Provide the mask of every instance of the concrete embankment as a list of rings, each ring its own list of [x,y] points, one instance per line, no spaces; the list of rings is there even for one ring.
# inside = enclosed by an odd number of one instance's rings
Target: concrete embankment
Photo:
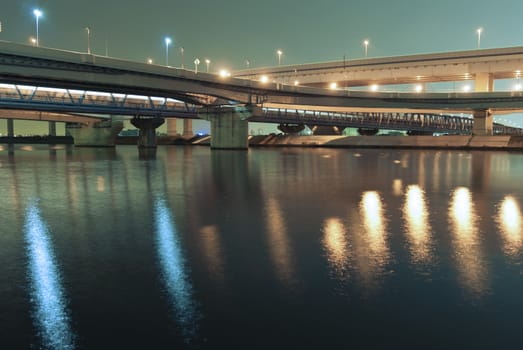
[[[464,136],[460,135],[452,136],[349,136],[298,136],[271,135],[267,136],[254,136],[249,139],[249,146],[303,146],[354,148],[431,148],[454,149],[494,149],[523,150],[523,136]]]

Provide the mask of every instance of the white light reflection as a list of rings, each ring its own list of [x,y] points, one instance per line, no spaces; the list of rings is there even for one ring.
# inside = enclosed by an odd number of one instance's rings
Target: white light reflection
[[[354,264],[357,272],[366,288],[370,290],[375,289],[382,283],[387,272],[385,268],[390,259],[390,253],[387,240],[386,223],[385,215],[382,200],[379,194],[374,191],[368,191],[363,194],[359,206],[359,214],[358,216],[361,221],[360,225],[356,226],[356,231],[351,236],[352,246],[353,244]]]
[[[189,342],[196,336],[197,330],[198,313],[193,298],[192,288],[186,271],[185,260],[183,256],[174,220],[163,199],[156,200],[154,209],[156,234],[156,241],[160,265],[161,265],[162,275],[167,291],[171,298],[175,310],[176,318],[181,327],[185,341]]]
[[[520,252],[523,245],[523,240],[522,215],[517,201],[511,196],[506,196],[499,207],[497,220],[499,228],[503,236],[504,244],[504,250],[507,255],[515,256]]]
[[[406,227],[406,232],[412,258],[413,262],[416,264],[425,264],[429,263],[433,260],[431,249],[431,227],[428,218],[428,209],[424,191],[417,185],[412,185],[407,187],[406,196],[403,211]]]
[[[272,260],[275,267],[276,273],[281,282],[285,284],[289,287],[296,282],[294,277],[295,271],[292,256],[292,250],[290,244],[283,212],[277,199],[273,197],[269,197],[267,200],[265,210],[269,236],[269,244]]]
[[[453,236],[453,242],[458,271],[460,274],[460,282],[471,292],[473,296],[480,297],[487,291],[487,273],[480,247],[480,241],[478,225],[471,194],[468,188],[460,187],[453,192],[449,209],[449,219]]]
[[[69,324],[70,318],[67,311],[65,294],[62,288],[60,275],[53,251],[52,242],[49,237],[49,232],[36,205],[29,205],[26,213],[25,228],[25,236],[29,265],[29,273],[31,288],[31,299],[34,309],[34,315],[44,348],[55,349],[74,349],[74,337]]]
[[[345,227],[339,218],[327,218],[324,223],[324,235],[322,243],[327,254],[328,261],[336,275],[340,280],[344,280],[348,278],[347,272],[348,256],[348,249],[347,232]]]

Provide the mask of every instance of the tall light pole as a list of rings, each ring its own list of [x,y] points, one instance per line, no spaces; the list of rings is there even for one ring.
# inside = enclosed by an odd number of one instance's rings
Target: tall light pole
[[[198,66],[200,63],[200,61],[197,57],[194,61],[195,67],[195,74],[199,73],[198,72]]]
[[[478,50],[480,48],[481,40],[481,34],[483,30],[483,27],[482,29],[481,27],[476,30],[478,38],[477,41],[477,46]]]
[[[168,55],[169,46],[171,43],[171,39],[168,37],[167,37],[163,40],[165,40],[166,50],[166,66],[169,66]]]
[[[41,17],[43,13],[38,9],[34,9],[33,12],[34,15],[36,20],[36,46],[39,46],[39,17]]]
[[[282,65],[281,64],[281,57],[283,53],[282,50],[277,50],[278,60],[278,66]]]
[[[85,29],[87,33],[87,53],[90,54],[91,54],[91,45],[90,43],[91,39],[90,35],[91,33],[90,27],[86,27]]]
[[[211,59],[205,59],[206,67],[206,72],[209,73],[209,69],[211,61],[209,60]]]
[[[181,54],[181,68],[184,69],[184,47],[182,47],[180,48]]]
[[[369,40],[365,40],[363,41],[364,47],[365,58],[366,57],[368,57],[368,52]]]

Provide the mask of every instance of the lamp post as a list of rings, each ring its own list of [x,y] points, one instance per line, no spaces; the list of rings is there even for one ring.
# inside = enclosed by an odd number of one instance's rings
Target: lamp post
[[[282,65],[281,64],[281,57],[283,53],[282,50],[277,50],[278,60],[278,66]]]
[[[171,43],[171,39],[168,37],[167,37],[163,40],[165,40],[166,50],[166,66],[169,66],[168,56],[168,52],[169,46]]]
[[[206,67],[206,72],[209,73],[209,69],[211,61],[209,60],[211,59],[205,59]]]
[[[483,30],[483,28],[479,28],[476,30],[478,38],[477,41],[477,46],[478,50],[480,48],[481,40],[481,34]]]
[[[36,46],[39,46],[39,17],[41,17],[43,12],[38,9],[34,9],[33,12],[34,15],[36,20]]]
[[[180,48],[181,54],[181,68],[184,69],[184,47],[182,47]]]
[[[87,33],[87,53],[90,54],[91,54],[91,46],[90,42],[91,40],[90,36],[91,32],[90,27],[86,27],[85,29]]]
[[[195,74],[199,73],[198,72],[198,66],[200,63],[200,61],[197,57],[194,61],[195,67]]]
[[[364,40],[363,45],[364,43],[364,49],[365,57],[368,57],[368,50],[369,40]]]

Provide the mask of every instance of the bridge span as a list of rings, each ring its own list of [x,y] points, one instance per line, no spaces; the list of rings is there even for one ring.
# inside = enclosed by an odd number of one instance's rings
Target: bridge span
[[[289,85],[223,77],[218,75],[128,61],[80,53],[0,42],[0,83],[7,84],[41,86],[54,88],[96,91],[114,94],[134,94],[175,99],[198,107],[198,117],[211,121],[212,148],[247,148],[247,123],[257,109],[270,105],[290,109],[305,105],[310,110],[331,108],[339,110],[370,112],[377,110],[386,110],[390,112],[445,113],[466,112],[474,115],[473,134],[488,135],[493,133],[492,114],[523,110],[523,92],[443,93],[396,93],[331,90],[313,87]],[[141,122],[138,117],[136,123],[143,126],[144,134],[151,136],[151,128],[158,123]],[[148,137],[144,137],[143,146],[152,146]]]

